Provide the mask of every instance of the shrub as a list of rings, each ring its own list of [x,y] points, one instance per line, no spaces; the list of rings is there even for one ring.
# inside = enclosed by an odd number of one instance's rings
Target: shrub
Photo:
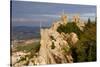
[[[54,49],[55,47],[54,42],[52,42],[51,49]]]
[[[82,31],[78,28],[76,24],[74,23],[68,22],[70,23],[68,23],[65,25],[60,25],[57,30],[59,33],[64,32],[65,33],[69,33],[73,32],[77,34],[78,35],[80,35]]]

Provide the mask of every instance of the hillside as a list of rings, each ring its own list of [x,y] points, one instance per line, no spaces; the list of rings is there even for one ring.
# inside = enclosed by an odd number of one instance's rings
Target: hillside
[[[18,61],[12,64],[14,66],[30,65],[34,65],[49,64],[57,64],[68,63],[81,62],[92,61],[96,61],[96,23],[95,23],[91,21],[90,20],[85,23],[81,22],[81,19],[80,21],[78,16],[74,17],[73,22],[68,22],[67,19],[68,19],[66,15],[62,15],[59,21],[54,22],[50,28],[48,28],[40,29],[40,33],[41,39],[38,47],[36,47],[36,50],[33,50],[33,49],[25,53],[26,52],[20,52],[22,53],[21,57],[19,57]],[[15,53],[14,55],[16,55]]]

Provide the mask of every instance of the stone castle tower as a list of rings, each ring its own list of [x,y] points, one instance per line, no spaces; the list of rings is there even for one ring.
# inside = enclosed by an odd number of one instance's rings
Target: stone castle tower
[[[80,18],[79,15],[75,15],[77,16],[73,16],[73,22],[75,23],[79,23],[80,22]]]
[[[68,22],[67,17],[64,12],[64,10],[61,17],[61,22],[62,20],[63,24],[67,24],[67,20]]]

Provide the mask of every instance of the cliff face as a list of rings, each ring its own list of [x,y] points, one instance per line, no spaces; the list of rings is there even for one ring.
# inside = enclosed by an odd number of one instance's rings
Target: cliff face
[[[67,42],[70,42],[73,46],[78,40],[77,34],[76,34],[73,32],[68,34],[67,32],[67,34],[63,33],[61,33],[57,32],[57,28],[64,23],[65,23],[65,18],[64,16],[63,21],[61,20],[62,21],[58,21],[52,24],[54,25],[50,26],[52,27],[48,29],[41,29],[41,42],[40,40],[41,48],[40,46],[39,56],[36,58],[38,59],[36,64],[37,66],[37,62],[39,64],[49,64],[64,63],[73,63],[73,59],[71,55],[71,51],[70,47],[71,45]]]
[[[41,47],[39,53],[40,56],[44,59],[45,63],[43,64],[50,64],[59,63],[63,63],[72,62],[72,58],[70,54],[66,54],[69,52],[70,48],[66,40],[63,40],[65,39],[61,36],[63,35],[61,35],[56,31],[49,29],[45,29],[43,30],[42,28],[41,33]],[[67,48],[67,50],[63,50],[66,49]]]
[[[57,29],[60,25],[64,25],[67,24],[66,17],[67,16],[63,17],[65,16],[61,17],[61,20],[53,23],[51,27],[48,29],[41,29],[40,32],[41,33],[40,36],[41,34],[40,46],[41,44],[39,52],[37,52],[36,56],[34,56],[30,59],[28,59],[28,65],[34,65],[49,64],[54,64],[69,63],[73,63],[73,59],[72,57],[71,46],[74,46],[77,42],[79,40],[77,34],[73,32],[69,33],[67,33],[65,34],[64,32],[60,33],[57,31]],[[78,26],[80,26],[79,28],[81,27],[79,23]],[[20,65],[22,65],[21,62]]]

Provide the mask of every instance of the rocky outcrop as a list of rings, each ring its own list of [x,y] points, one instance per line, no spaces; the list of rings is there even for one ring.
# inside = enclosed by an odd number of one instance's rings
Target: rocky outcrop
[[[61,20],[59,21],[54,22],[50,28],[48,29],[41,29],[40,32],[41,37],[40,44],[41,44],[40,49],[36,56],[33,56],[30,60],[29,58],[28,65],[34,65],[49,64],[54,64],[69,63],[73,63],[72,53],[71,51],[71,47],[69,46],[74,46],[77,42],[79,40],[77,34],[73,32],[69,33],[66,33],[66,34],[62,32],[62,33],[57,32],[57,28],[61,25],[67,24],[67,16],[65,16],[61,17]],[[75,22],[77,21],[79,20],[75,20]],[[23,62],[22,65],[24,62],[23,60]],[[79,24],[78,26],[80,26]]]
[[[54,24],[50,27],[52,28],[46,29],[41,29],[41,43],[40,41],[41,47],[40,48],[39,55],[36,60],[37,60],[37,63],[40,64],[48,64],[63,63],[72,63],[73,61],[73,59],[71,55],[70,44],[69,46],[68,42],[70,39],[70,43],[75,44],[78,40],[78,38],[76,34],[72,32],[73,33],[68,34],[62,33],[61,34],[57,32],[57,28],[63,23],[63,21],[59,21],[55,23],[52,23]]]
[[[80,20],[80,16],[78,15],[74,16],[73,15],[73,20],[72,21],[78,26],[81,31],[83,31],[85,26],[85,23],[84,22]]]
[[[50,29],[41,29],[41,46],[39,54],[41,56],[45,62],[45,64],[50,64],[59,63],[63,63],[72,62],[72,57],[69,58],[70,60],[67,59],[67,57],[71,56],[66,54],[69,52],[70,48],[66,40],[63,40],[65,39],[61,36],[62,35],[57,32],[57,31]]]

